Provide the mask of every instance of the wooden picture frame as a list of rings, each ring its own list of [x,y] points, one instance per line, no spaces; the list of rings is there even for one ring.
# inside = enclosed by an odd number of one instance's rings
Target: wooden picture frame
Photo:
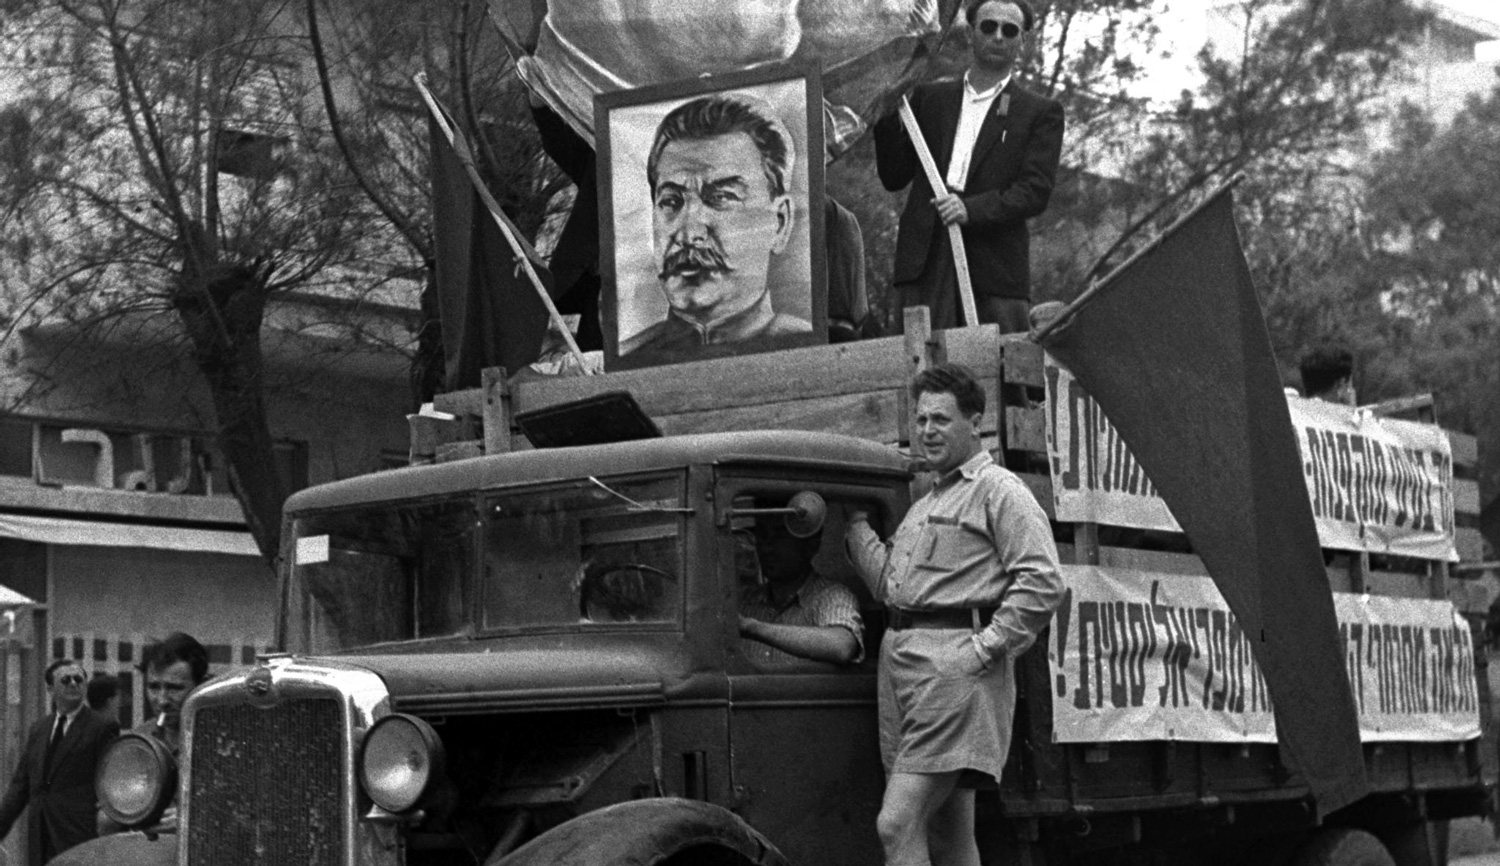
[[[623,369],[827,343],[827,287],[825,250],[823,102],[817,66],[790,63],[597,95],[594,102],[599,184],[601,300],[605,369]],[[658,175],[654,189],[649,177],[653,167]]]

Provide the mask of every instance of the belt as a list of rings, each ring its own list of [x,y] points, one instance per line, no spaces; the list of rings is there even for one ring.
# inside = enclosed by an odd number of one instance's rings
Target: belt
[[[996,609],[992,607],[972,608],[953,608],[937,610],[912,611],[889,606],[887,628],[891,631],[900,631],[910,629],[954,629],[975,630],[975,613],[978,612],[978,627],[982,628],[988,625]]]

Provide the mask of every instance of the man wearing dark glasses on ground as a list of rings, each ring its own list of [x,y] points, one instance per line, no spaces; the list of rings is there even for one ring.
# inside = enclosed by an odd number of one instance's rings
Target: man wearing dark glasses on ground
[[[1047,206],[1060,156],[1064,125],[1063,110],[1059,102],[1021,87],[1014,77],[1026,33],[1035,25],[1035,14],[1026,0],[971,0],[965,7],[972,53],[971,65],[961,79],[947,79],[921,85],[910,94],[913,112],[948,188],[933,192],[897,114],[887,116],[875,125],[877,167],[884,187],[893,191],[911,186],[900,223],[893,280],[902,306],[928,305],[934,328],[960,325],[956,272],[946,226],[960,224],[980,321],[998,323],[1003,333],[1029,329],[1030,277],[1028,219],[1039,215]]]
[[[0,804],[0,839],[4,838],[23,811],[30,805],[29,831],[30,864],[42,864],[68,848],[96,837],[96,799],[94,783],[98,763],[118,732],[118,722],[99,715],[84,705],[85,675],[78,663],[66,659],[53,662],[43,674],[53,705],[53,711],[33,724],[10,784]]]

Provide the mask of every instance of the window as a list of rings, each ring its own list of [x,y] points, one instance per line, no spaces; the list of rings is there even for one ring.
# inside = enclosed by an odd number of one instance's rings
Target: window
[[[598,483],[585,480],[554,487],[512,492],[490,498],[485,503],[486,520],[482,615],[482,629],[530,629],[563,626],[632,626],[640,624],[677,624],[681,621],[684,556],[683,477],[676,475],[643,480],[605,479]]]
[[[844,551],[845,514],[857,508],[878,517],[886,506],[875,492],[828,486],[789,487],[782,484],[736,488],[726,541],[733,552],[733,566],[740,616],[786,625],[815,627],[845,625],[854,630],[863,650],[864,664],[833,666],[770,640],[745,636],[738,642],[738,655],[755,672],[869,671],[873,665],[884,615]],[[794,503],[793,494],[804,490],[817,492],[826,507],[821,529],[801,538],[810,528],[801,516],[775,512]],[[859,613],[853,621],[848,614],[851,610]]]
[[[302,612],[301,630],[308,652],[332,651],[389,642],[452,635],[463,631],[467,622],[467,590],[473,570],[474,532],[477,522],[472,498],[445,501],[378,505],[300,517],[293,522],[296,539],[292,569]]]

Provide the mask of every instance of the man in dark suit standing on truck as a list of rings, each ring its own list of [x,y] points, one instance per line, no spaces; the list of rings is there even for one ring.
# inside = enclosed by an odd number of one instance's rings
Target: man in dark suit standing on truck
[[[16,770],[0,804],[0,839],[7,835],[16,820],[29,805],[29,843],[31,864],[43,864],[64,850],[96,837],[96,817],[95,772],[105,751],[118,734],[118,723],[94,712],[84,704],[85,675],[78,663],[65,659],[50,664],[43,675],[53,702],[53,711],[36,722],[30,730]]]
[[[1064,124],[1062,104],[1017,85],[1014,73],[1025,35],[1035,24],[1035,15],[1026,0],[971,0],[966,5],[973,58],[965,77],[920,85],[910,96],[913,112],[948,188],[934,193],[920,167],[915,150],[896,114],[883,118],[874,127],[878,173],[886,189],[894,191],[912,186],[900,218],[894,275],[901,306],[927,305],[936,329],[958,326],[957,276],[947,225],[960,225],[980,321],[999,323],[1002,332],[1027,331],[1030,301],[1029,220],[1047,207],[1060,157]]]

